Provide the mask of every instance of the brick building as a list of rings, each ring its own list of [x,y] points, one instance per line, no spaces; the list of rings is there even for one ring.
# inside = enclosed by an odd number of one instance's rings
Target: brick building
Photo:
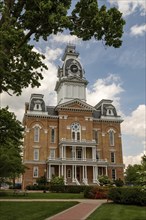
[[[119,178],[123,179],[123,172],[124,166],[123,162],[121,136],[120,124],[122,121],[121,117],[117,115],[116,109],[113,105],[111,100],[102,100],[93,107],[86,102],[86,87],[88,83],[85,77],[85,73],[78,58],[79,54],[75,51],[75,46],[68,45],[65,50],[63,57],[62,56],[63,66],[58,68],[58,80],[56,83],[55,91],[57,92],[57,105],[53,107],[51,106],[46,106],[42,94],[32,94],[29,101],[25,106],[25,111],[23,123],[25,127],[24,148],[24,164],[30,169],[27,169],[23,177],[23,187],[29,184],[35,184],[37,178],[45,175],[49,181],[52,177],[52,175],[63,176],[66,184],[86,184],[98,184],[98,179],[99,175],[107,175],[111,180]]]

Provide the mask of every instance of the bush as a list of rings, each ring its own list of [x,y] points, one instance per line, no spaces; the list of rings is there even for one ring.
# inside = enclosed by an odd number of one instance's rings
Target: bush
[[[27,185],[26,188],[28,190],[49,190],[49,186],[47,185]]]
[[[117,188],[112,188],[109,190],[108,197],[109,199],[113,200],[113,202],[122,204],[139,205],[146,205],[146,191],[141,187],[123,187],[121,188],[117,187],[119,188],[115,187]]]
[[[115,180],[114,179],[114,183],[117,187],[121,187],[125,184],[124,183],[120,178]]]
[[[53,192],[69,193],[79,193],[84,192],[84,191],[86,187],[87,186],[83,186],[71,185],[50,185],[50,191]]]
[[[106,185],[111,185],[112,184],[108,176],[99,176],[99,179],[98,179],[100,183],[101,186]]]
[[[108,197],[108,188],[106,187],[93,186],[90,186],[86,187],[86,188],[84,192],[84,196],[85,198],[94,199],[107,199]]]

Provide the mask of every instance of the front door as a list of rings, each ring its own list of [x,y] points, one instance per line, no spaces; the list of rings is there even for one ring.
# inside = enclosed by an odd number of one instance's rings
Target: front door
[[[77,166],[77,179],[80,183],[81,181],[81,167],[79,166]]]

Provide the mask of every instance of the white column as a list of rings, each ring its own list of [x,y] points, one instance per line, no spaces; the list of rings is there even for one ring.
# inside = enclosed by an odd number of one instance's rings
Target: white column
[[[61,151],[62,151],[61,155],[62,160],[63,158],[63,145]]]
[[[75,156],[75,161],[76,159],[76,145],[74,148]]]
[[[74,182],[74,165],[72,165],[72,182]]]
[[[83,171],[82,169],[83,176],[83,180],[85,178],[84,173],[84,167],[83,165]]]
[[[107,165],[106,168],[106,177],[108,175],[107,172]]]
[[[59,178],[60,176],[60,164],[59,166]]]
[[[64,157],[66,160],[66,146],[64,146]]]
[[[66,184],[66,165],[64,165],[64,180]]]
[[[85,166],[85,178],[88,179],[87,176],[87,166]]]
[[[76,165],[74,166],[75,168],[75,180],[77,178],[76,173]]]
[[[51,180],[51,165],[49,163],[49,180]]]
[[[63,177],[63,165],[61,165],[61,174]]]
[[[84,149],[85,157],[84,158],[86,162],[86,146]]]

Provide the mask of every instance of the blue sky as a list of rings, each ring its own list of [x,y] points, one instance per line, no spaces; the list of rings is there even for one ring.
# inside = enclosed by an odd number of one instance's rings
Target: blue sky
[[[57,78],[57,69],[58,65],[61,65],[61,58],[65,48],[68,43],[75,44],[77,50],[80,54],[80,59],[85,72],[85,76],[89,82],[87,90],[87,102],[92,105],[96,105],[101,99],[106,98],[112,99],[124,121],[122,125],[123,155],[125,164],[130,164],[139,163],[141,159],[141,156],[144,152],[146,141],[145,137],[146,135],[146,112],[145,114],[146,106],[146,28],[146,0],[100,0],[98,5],[105,4],[109,7],[116,6],[123,14],[124,19],[126,20],[126,24],[124,28],[123,44],[119,49],[109,48],[105,48],[102,43],[92,40],[84,42],[74,36],[71,36],[66,33],[60,34],[56,36],[50,36],[47,42],[41,41],[35,45],[35,49],[45,54],[46,58],[45,62],[48,66],[48,71],[44,71],[44,79],[40,88],[38,89],[32,89],[30,88],[24,89],[21,97],[11,97],[4,93],[1,98],[2,106],[10,105],[10,111],[14,111],[20,121],[22,119],[24,112],[24,104],[29,101],[30,95],[32,93],[39,93],[43,94],[47,104],[50,105],[56,105],[56,95],[54,91],[55,85]]]

